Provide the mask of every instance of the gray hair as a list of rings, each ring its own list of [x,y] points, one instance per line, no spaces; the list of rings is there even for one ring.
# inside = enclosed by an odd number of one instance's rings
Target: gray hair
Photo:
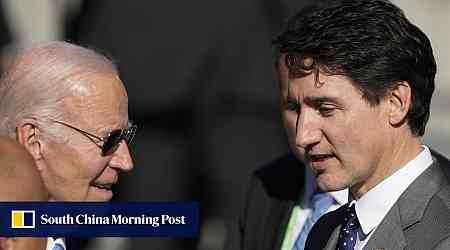
[[[114,74],[118,74],[117,69],[113,63],[104,56],[97,53],[95,51],[62,41],[53,41],[20,51],[14,58],[12,62],[6,69],[3,76],[0,80],[0,134],[11,138],[15,138],[15,130],[19,121],[25,118],[35,119],[38,124],[43,126],[50,121],[46,118],[58,119],[64,117],[64,107],[61,102],[71,93],[71,88],[75,83],[69,79],[74,76],[87,73]]]

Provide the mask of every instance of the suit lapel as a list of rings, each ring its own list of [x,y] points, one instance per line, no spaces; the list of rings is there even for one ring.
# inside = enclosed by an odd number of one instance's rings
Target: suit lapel
[[[431,199],[444,185],[448,183],[442,170],[437,161],[434,160],[433,164],[416,179],[400,197],[397,203],[399,207],[402,225],[405,228],[414,224],[421,220],[428,205]]]
[[[304,190],[304,177],[305,167],[299,163],[297,159],[293,156],[282,163],[285,167],[290,167],[290,172],[288,178],[281,179],[282,185],[279,182],[277,187],[284,186],[283,192],[283,197],[279,196],[271,197],[269,213],[267,218],[261,218],[262,220],[266,219],[266,224],[264,236],[265,236],[263,247],[268,250],[281,249],[282,244],[285,236],[286,231],[295,203],[299,198],[300,194],[302,194]]]
[[[406,246],[406,240],[404,235],[398,207],[395,204],[394,207],[390,210],[381,223],[375,230],[375,231],[363,249],[365,250],[382,249],[404,249]]]
[[[244,241],[246,245],[245,249],[266,250],[280,249],[285,235],[286,230],[291,214],[295,202],[303,191],[304,171],[304,165],[297,160],[293,155],[289,154],[282,157],[262,168],[254,172],[254,183],[248,197],[252,197],[256,200],[248,203],[247,213],[248,213],[246,221],[248,224],[249,228],[245,228],[247,234]]]
[[[268,236],[270,235],[273,237],[266,237],[266,239],[271,238],[271,242],[267,242],[266,246],[268,250],[281,249],[282,243],[285,236],[286,230],[294,205],[294,201],[284,201],[275,203],[271,210],[271,217],[268,222],[272,227],[268,231]]]
[[[438,163],[435,160],[432,165],[426,170],[408,187],[375,230],[365,247],[364,250],[381,249],[403,249],[406,247],[407,243],[404,230],[410,226],[420,221],[430,200],[446,181],[445,176],[440,168]]]

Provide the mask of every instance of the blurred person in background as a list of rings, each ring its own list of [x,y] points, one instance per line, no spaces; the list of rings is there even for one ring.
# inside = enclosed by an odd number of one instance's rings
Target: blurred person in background
[[[6,14],[3,2],[1,0],[0,3],[0,75],[8,62],[9,60],[9,51],[8,49],[11,45],[12,40],[11,33],[11,29],[9,23],[8,23]]]
[[[23,146],[11,139],[0,137],[0,202],[40,201],[47,201],[49,197],[33,159]],[[0,237],[0,250],[44,250],[46,246],[46,238],[12,237]]]
[[[91,50],[64,42],[55,41],[39,45],[20,51],[14,58],[13,62],[6,70],[0,81],[0,135],[16,139],[31,155],[46,187],[51,201],[109,201],[113,195],[112,186],[118,182],[119,172],[129,171],[134,167],[128,147],[137,128],[128,121],[128,99],[126,91],[115,67],[107,58]]]

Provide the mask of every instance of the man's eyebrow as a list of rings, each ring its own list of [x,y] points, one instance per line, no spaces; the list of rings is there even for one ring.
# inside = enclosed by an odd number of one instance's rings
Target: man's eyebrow
[[[308,96],[304,98],[304,102],[309,105],[313,104],[324,103],[329,102],[337,104],[341,104],[341,102],[339,99],[339,98],[327,96]]]

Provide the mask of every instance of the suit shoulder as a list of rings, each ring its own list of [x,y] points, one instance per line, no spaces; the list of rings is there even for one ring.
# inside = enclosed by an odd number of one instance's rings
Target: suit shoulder
[[[447,212],[447,213],[450,218],[450,185],[446,185],[438,192],[434,198],[434,200],[441,202],[444,204],[448,211]]]
[[[445,242],[450,242],[450,185],[445,185],[442,189],[437,192],[431,199],[420,222],[417,227],[413,227],[409,230],[410,236],[416,238],[410,240],[417,243],[413,244],[422,247],[419,249],[429,249],[430,246],[440,245],[441,246],[448,246]],[[440,250],[444,248],[436,248]],[[444,249],[450,249],[449,247]]]
[[[448,237],[440,241],[436,246],[431,249],[435,250],[446,250],[450,249],[450,236],[448,236]]]
[[[253,172],[252,177],[252,186],[261,186],[268,195],[281,200],[294,200],[298,198],[299,192],[303,185],[304,177],[304,168],[306,167],[291,154],[287,154],[274,160]]]
[[[430,148],[430,151],[432,155],[440,164],[444,164],[445,165],[450,166],[450,160],[445,156],[434,149]]]
[[[450,160],[442,154],[433,149],[430,148],[431,153],[434,159],[442,170],[449,181],[450,181]]]
[[[435,203],[441,203],[443,208],[439,211],[436,211],[432,219],[431,220],[430,227],[427,229],[428,233],[431,232],[438,235],[438,243],[431,249],[438,250],[450,249],[450,186],[447,185],[446,187],[439,191],[433,199]],[[432,227],[439,227],[439,230],[436,230]]]

